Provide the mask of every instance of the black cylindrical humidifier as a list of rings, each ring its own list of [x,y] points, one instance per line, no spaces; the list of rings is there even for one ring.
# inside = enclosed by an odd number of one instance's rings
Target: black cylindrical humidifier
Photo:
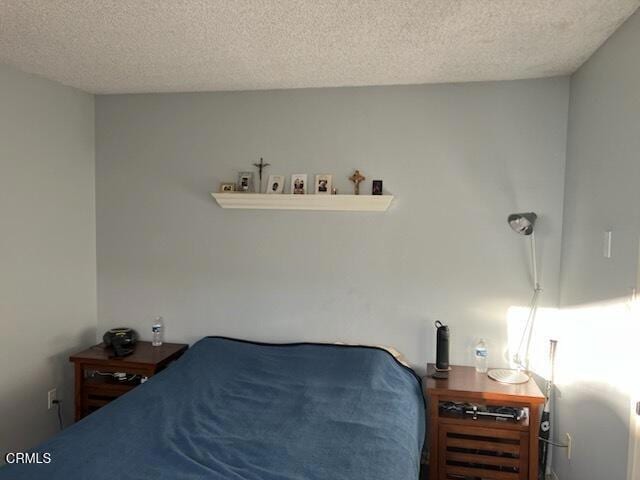
[[[439,321],[435,321],[435,325],[437,329],[436,350],[436,370],[441,371],[449,371],[449,330],[448,326],[444,325]]]

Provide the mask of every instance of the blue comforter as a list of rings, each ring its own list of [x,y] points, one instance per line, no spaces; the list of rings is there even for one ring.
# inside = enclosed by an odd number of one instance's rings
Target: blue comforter
[[[278,480],[417,480],[424,433],[424,405],[419,381],[409,369],[402,366],[388,353],[377,348],[311,344],[267,345],[209,336],[199,341],[177,362],[139,387],[77,423],[38,447],[35,452],[50,452],[52,463],[40,465],[10,465],[0,468],[0,480],[54,480],[173,479]]]

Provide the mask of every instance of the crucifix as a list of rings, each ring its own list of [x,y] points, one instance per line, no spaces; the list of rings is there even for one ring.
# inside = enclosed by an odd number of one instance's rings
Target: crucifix
[[[354,174],[348,178],[350,181],[354,182],[354,195],[359,195],[359,185],[363,180],[364,182],[365,178],[359,171],[360,170],[355,170]]]
[[[259,170],[259,193],[263,192],[262,191],[262,187],[263,169],[271,165],[269,163],[265,163],[263,162],[263,158],[260,158],[260,163],[256,163],[252,164]]]

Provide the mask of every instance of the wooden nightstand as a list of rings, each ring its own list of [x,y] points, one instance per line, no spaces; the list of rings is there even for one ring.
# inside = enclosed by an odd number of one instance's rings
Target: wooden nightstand
[[[188,348],[187,344],[164,343],[158,347],[153,347],[150,342],[139,342],[135,345],[135,350],[131,355],[124,357],[112,357],[113,351],[101,343],[71,356],[69,360],[75,364],[75,421],[79,420],[85,416],[139,385],[143,377],[150,377],[162,370],[170,363],[180,357]],[[122,381],[109,376],[101,375],[94,372],[108,373],[125,372],[129,378],[135,375],[133,379]]]
[[[428,376],[423,379],[424,392],[428,402],[429,460],[429,480],[440,480],[466,478],[480,478],[490,480],[538,480],[538,432],[541,409],[545,398],[533,380],[521,385],[510,385],[499,383],[489,378],[487,374],[477,373],[473,367],[453,366],[448,379],[436,380],[430,377],[435,367],[429,363]],[[489,418],[462,417],[441,412],[439,407],[442,402],[466,402],[480,405],[525,407],[529,409],[529,417],[519,421],[499,421]]]

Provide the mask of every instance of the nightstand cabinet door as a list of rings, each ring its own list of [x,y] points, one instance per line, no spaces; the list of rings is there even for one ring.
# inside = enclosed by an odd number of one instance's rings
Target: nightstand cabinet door
[[[441,424],[439,428],[438,474],[438,480],[447,480],[463,478],[476,478],[486,480],[527,480],[529,463],[528,459],[529,445],[528,432],[504,429]]]

